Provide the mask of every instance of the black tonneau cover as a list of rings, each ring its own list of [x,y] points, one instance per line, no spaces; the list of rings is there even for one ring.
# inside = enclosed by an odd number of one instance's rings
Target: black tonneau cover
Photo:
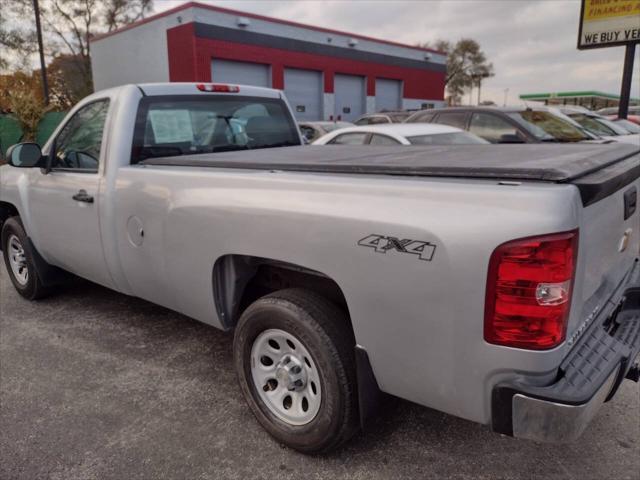
[[[417,176],[429,176],[510,180],[528,180],[575,184],[580,188],[585,205],[604,197],[640,176],[640,147],[619,144],[565,144],[426,146],[383,147],[371,146],[303,146],[248,150],[147,159],[140,164],[153,165],[252,169],[307,172]]]

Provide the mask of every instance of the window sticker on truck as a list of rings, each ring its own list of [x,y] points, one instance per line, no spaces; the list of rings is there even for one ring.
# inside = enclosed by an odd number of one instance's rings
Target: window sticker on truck
[[[162,110],[150,110],[149,116],[156,142],[163,144],[171,143],[192,142],[194,138],[190,113],[188,109],[166,109]]]
[[[371,234],[357,242],[359,246],[372,248],[379,253],[386,253],[390,250],[394,250],[398,252],[418,255],[420,260],[431,261],[435,252],[436,246],[428,242],[409,239],[400,239],[396,237],[375,234]]]

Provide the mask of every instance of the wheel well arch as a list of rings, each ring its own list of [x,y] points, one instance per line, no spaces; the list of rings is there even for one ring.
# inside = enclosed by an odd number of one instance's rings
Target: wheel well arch
[[[247,255],[229,254],[218,258],[214,265],[212,277],[214,301],[218,316],[225,330],[233,329],[242,313],[252,302],[263,296],[278,290],[295,287],[306,288],[321,294],[344,310],[348,318],[350,318],[346,299],[342,290],[336,281],[323,273],[300,265],[273,259]],[[350,319],[349,327],[353,330]]]
[[[230,254],[220,257],[214,264],[212,276],[215,307],[224,330],[233,329],[242,313],[254,300],[274,291],[294,287],[303,287],[321,294],[344,310],[351,332],[355,334],[346,299],[342,290],[335,280],[323,273],[300,265],[272,259],[245,255]],[[356,343],[354,347],[354,357],[357,379],[358,405],[361,426],[365,428],[378,414],[385,398],[379,387],[366,350]]]
[[[19,216],[19,212],[17,208],[13,204],[4,201],[0,201],[0,232],[6,220],[14,216]],[[0,245],[0,250],[2,250],[2,245]]]

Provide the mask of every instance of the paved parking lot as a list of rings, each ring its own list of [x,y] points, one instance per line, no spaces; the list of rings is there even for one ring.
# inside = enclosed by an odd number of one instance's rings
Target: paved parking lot
[[[324,457],[307,457],[278,445],[261,429],[242,400],[232,367],[230,335],[138,299],[130,298],[89,283],[77,283],[56,296],[33,304],[17,296],[2,265],[0,269],[0,478],[4,480],[45,478],[62,479],[248,478],[280,479],[482,478],[513,478],[640,479],[640,406],[638,385],[626,381],[614,401],[606,405],[578,443],[567,446],[543,445],[501,437],[484,427],[405,402],[398,402],[369,434],[357,437],[341,451]]]

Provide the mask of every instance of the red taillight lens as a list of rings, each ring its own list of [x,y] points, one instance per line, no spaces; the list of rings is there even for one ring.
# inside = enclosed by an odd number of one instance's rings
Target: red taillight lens
[[[572,287],[578,246],[578,231],[569,232],[515,240],[504,244],[495,249],[490,259],[485,308],[484,339],[489,343],[524,349],[540,350],[553,348],[563,342],[565,337],[567,320],[570,308]]]
[[[240,89],[239,86],[230,85],[222,84],[197,84],[196,87],[198,90],[206,92],[214,92],[235,93],[239,93]]]

